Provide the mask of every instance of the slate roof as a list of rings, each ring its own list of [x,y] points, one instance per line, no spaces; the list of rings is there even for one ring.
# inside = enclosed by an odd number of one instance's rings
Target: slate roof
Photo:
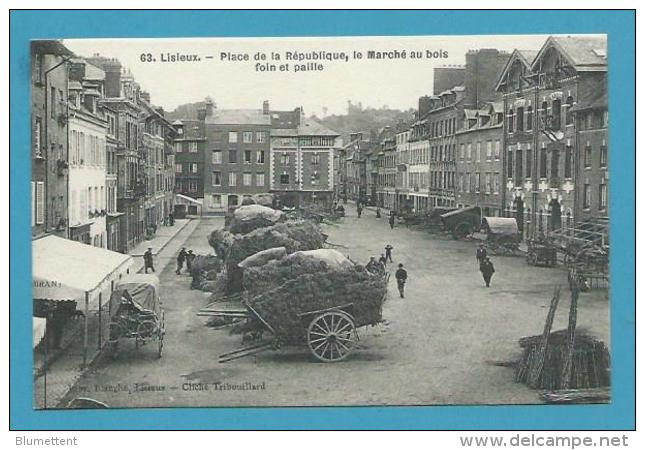
[[[212,115],[206,117],[206,124],[233,125],[271,125],[271,120],[270,115],[265,115],[261,109],[215,109]]]
[[[601,71],[606,70],[607,66],[606,49],[606,37],[584,36],[551,36],[547,40],[539,52],[531,67],[534,68],[545,51],[553,46],[574,66],[577,71]]]

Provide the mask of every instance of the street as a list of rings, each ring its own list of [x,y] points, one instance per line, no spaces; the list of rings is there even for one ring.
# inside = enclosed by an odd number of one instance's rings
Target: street
[[[66,397],[90,397],[107,403],[110,407],[376,405],[503,404],[539,403],[537,392],[514,381],[514,369],[493,364],[515,360],[520,354],[518,338],[542,333],[554,286],[562,285],[562,295],[553,330],[566,328],[569,307],[566,271],[561,268],[530,267],[521,257],[491,257],[496,269],[490,289],[485,287],[475,259],[476,242],[448,240],[399,225],[391,231],[386,218],[376,219],[373,211],[365,210],[359,220],[352,204],[346,206],[347,216],[338,225],[323,225],[329,242],[358,262],[365,264],[371,255],[380,256],[386,244],[392,244],[394,263],[387,266],[392,273],[401,261],[409,273],[405,299],[399,298],[393,275],[390,282],[389,297],[383,309],[384,324],[359,330],[360,342],[355,352],[342,362],[327,364],[316,362],[305,348],[290,347],[220,364],[217,359],[219,354],[241,347],[241,335],[229,335],[228,328],[215,330],[205,326],[206,319],[195,315],[207,302],[210,294],[190,289],[190,278],[187,274],[175,275],[174,257],[182,245],[198,254],[213,253],[206,239],[211,230],[223,226],[223,218],[205,218],[192,223],[179,233],[157,257],[168,263],[160,275],[167,331],[163,358],[157,359],[155,343],[135,351],[134,342],[124,342],[118,359],[103,358],[83,376]],[[578,310],[578,329],[585,329],[609,344],[609,320],[607,290],[598,290],[581,294]]]

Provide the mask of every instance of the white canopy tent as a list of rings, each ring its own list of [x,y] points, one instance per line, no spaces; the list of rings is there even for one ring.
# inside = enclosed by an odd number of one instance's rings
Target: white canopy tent
[[[64,301],[76,301],[79,305],[83,305],[85,314],[85,347],[87,347],[87,317],[90,304],[94,310],[97,305],[100,312],[102,299],[109,300],[112,284],[128,273],[134,261],[130,256],[51,235],[32,241],[32,288],[33,298],[55,302]]]

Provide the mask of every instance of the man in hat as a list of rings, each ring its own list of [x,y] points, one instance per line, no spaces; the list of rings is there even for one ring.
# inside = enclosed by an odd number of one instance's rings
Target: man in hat
[[[484,245],[484,243],[480,243],[479,247],[476,252],[476,257],[477,261],[480,266],[487,257],[487,251]]]
[[[389,220],[389,224],[391,229],[393,229],[395,224],[395,212],[393,211],[390,212]]]
[[[484,279],[487,289],[490,285],[491,279],[495,271],[495,269],[492,262],[491,262],[489,257],[485,257],[485,258],[480,265],[480,270]]]
[[[379,263],[382,265],[383,269],[385,269],[387,264],[387,259],[385,255],[383,254],[382,253],[379,259]]]
[[[148,269],[151,269],[154,274],[155,271],[153,261],[152,247],[149,247],[147,251],[145,252],[143,256],[144,262],[144,269],[145,273],[148,273]]]
[[[180,274],[183,267],[184,262],[186,258],[187,253],[186,252],[185,247],[183,247],[177,256],[177,260],[176,258],[177,263],[176,274],[178,275]]]
[[[404,293],[405,284],[407,280],[407,271],[403,268],[403,264],[399,262],[398,269],[395,274],[396,282],[397,280],[397,285],[400,295],[401,298],[405,298]]]
[[[393,246],[392,246],[389,244],[388,243],[385,247],[385,253],[386,261],[388,260],[391,262],[393,262],[392,255]]]

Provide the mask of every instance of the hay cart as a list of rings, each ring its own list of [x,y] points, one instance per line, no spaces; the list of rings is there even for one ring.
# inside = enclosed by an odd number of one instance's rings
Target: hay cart
[[[213,317],[225,317],[231,319],[246,319],[246,332],[242,342],[252,340],[253,344],[219,355],[219,362],[223,363],[270,350],[277,350],[284,346],[306,346],[309,351],[319,362],[337,362],[345,359],[351,354],[358,339],[357,328],[369,325],[375,325],[382,320],[382,308],[387,296],[386,292],[379,300],[377,314],[371,316],[367,322],[356,314],[354,303],[341,298],[333,305],[325,308],[314,310],[302,310],[297,313],[297,318],[299,325],[297,334],[280,332],[280,321],[294,320],[291,318],[274,317],[274,323],[265,318],[262,313],[252,306],[248,298],[242,301],[243,309],[228,309],[224,310],[210,309],[201,310],[204,314]],[[389,273],[382,278],[386,284],[389,280]],[[267,331],[272,337],[268,340],[263,337]]]
[[[481,222],[481,208],[476,206],[453,210],[440,215],[441,220],[444,230],[451,233],[455,239],[463,238],[479,230]]]
[[[541,266],[552,267],[557,264],[557,248],[545,241],[537,239],[532,239],[527,241],[528,249],[526,257],[527,263],[534,266]]]
[[[480,230],[487,234],[486,242],[489,250],[493,255],[501,255],[514,256],[518,254],[519,248],[520,237],[517,223],[515,218],[483,217]]]

